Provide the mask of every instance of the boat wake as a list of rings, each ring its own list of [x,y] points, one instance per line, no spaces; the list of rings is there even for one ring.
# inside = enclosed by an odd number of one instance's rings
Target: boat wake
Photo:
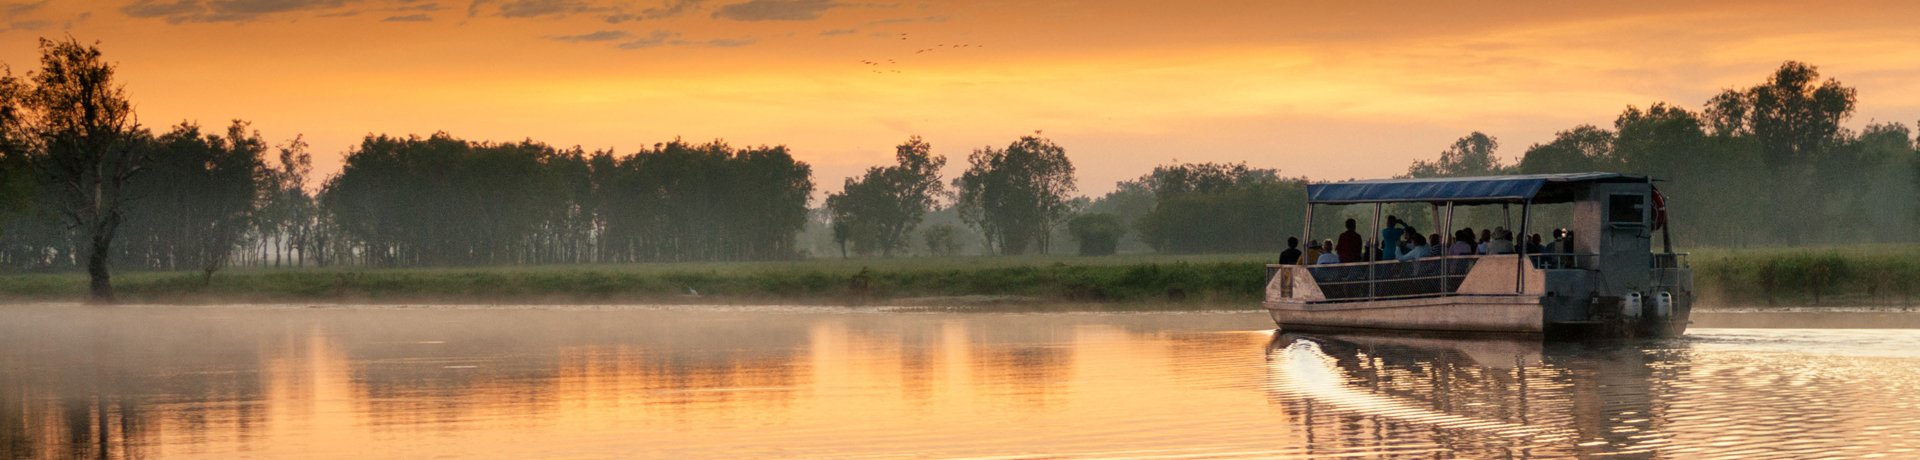
[[[1346,384],[1347,376],[1336,365],[1336,359],[1324,353],[1318,344],[1308,340],[1298,340],[1269,356],[1270,390],[1289,397],[1302,398],[1329,405],[1337,410],[1365,416],[1375,416],[1445,429],[1471,431],[1511,438],[1526,438],[1538,442],[1549,442],[1566,439],[1567,435],[1559,429],[1445,413],[1385,395],[1354,389]]]

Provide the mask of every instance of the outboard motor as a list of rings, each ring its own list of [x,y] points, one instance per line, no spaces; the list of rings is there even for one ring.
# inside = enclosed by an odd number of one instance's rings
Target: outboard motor
[[[1663,321],[1667,320],[1672,317],[1674,302],[1674,296],[1669,292],[1663,291],[1655,294],[1655,307],[1654,312],[1657,318]]]
[[[1629,292],[1622,300],[1622,309],[1621,314],[1625,317],[1632,319],[1636,319],[1640,317],[1643,309],[1644,301],[1642,294],[1638,292]]]

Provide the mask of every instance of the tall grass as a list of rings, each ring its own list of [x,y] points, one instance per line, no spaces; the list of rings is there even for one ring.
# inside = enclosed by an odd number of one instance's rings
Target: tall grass
[[[1717,305],[1912,306],[1920,292],[1920,245],[1873,245],[1838,247],[1722,250],[1701,251],[1692,254],[1697,293],[1706,304]]]
[[[1094,257],[1046,256],[921,258],[755,262],[367,270],[353,269],[256,269],[221,272],[205,285],[195,273],[127,273],[114,278],[121,295],[126,301],[169,303],[237,302],[718,303],[791,303],[814,304],[1053,302],[1257,307],[1261,294],[1266,254],[1182,256],[1130,255]],[[1873,305],[1912,306],[1920,295],[1920,245],[1707,250],[1692,253],[1697,295],[1704,306],[1791,305],[1848,306]],[[87,288],[83,274],[0,276],[0,301],[69,301],[82,298]]]

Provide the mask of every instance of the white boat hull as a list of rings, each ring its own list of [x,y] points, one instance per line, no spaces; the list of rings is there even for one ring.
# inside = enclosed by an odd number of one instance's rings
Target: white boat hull
[[[1545,330],[1543,311],[1538,295],[1475,295],[1332,303],[1312,302],[1268,301],[1265,306],[1280,329],[1361,329],[1455,332],[1540,334]]]

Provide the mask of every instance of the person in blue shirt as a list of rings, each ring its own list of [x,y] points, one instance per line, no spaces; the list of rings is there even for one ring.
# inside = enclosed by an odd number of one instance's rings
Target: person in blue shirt
[[[1396,216],[1389,215],[1387,218],[1387,226],[1380,231],[1380,260],[1396,260],[1399,254],[1399,246],[1405,231],[1400,227],[1401,223]]]

